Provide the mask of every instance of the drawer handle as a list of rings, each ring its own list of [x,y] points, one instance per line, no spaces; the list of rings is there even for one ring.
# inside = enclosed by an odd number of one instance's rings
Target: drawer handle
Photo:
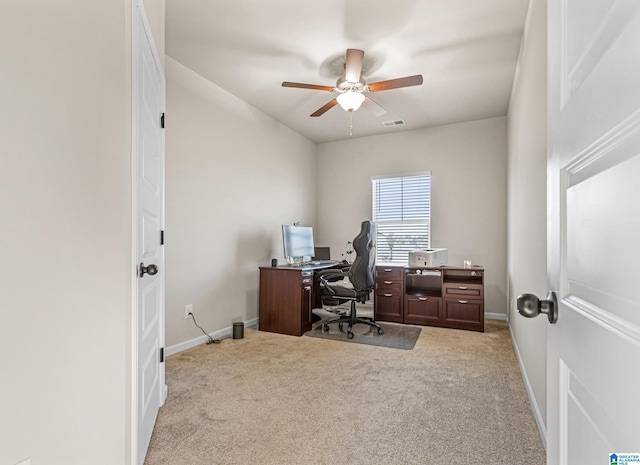
[[[466,286],[459,286],[458,289],[462,290],[466,290],[469,288]]]
[[[303,279],[302,282],[305,283],[309,283],[312,281],[309,279]]]
[[[391,269],[384,269],[385,272],[390,272],[393,270]]]
[[[389,285],[393,283],[392,281],[384,281],[384,284]]]
[[[466,300],[459,300],[457,301],[461,304],[466,304],[469,302]]]
[[[302,289],[305,291],[310,291],[311,289],[311,287],[310,286],[306,286]]]
[[[418,299],[421,301],[426,301],[429,299],[425,297],[419,297]]]
[[[392,294],[385,294],[387,293],[383,294],[385,297],[391,297],[394,295]]]

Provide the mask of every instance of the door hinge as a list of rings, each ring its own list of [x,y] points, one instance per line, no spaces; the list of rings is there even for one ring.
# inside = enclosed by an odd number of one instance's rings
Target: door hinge
[[[160,348],[160,363],[163,363],[164,361],[164,347]]]
[[[160,120],[161,126],[161,128],[165,128],[165,113],[162,113],[161,116]]]
[[[165,232],[166,231],[162,230],[160,232],[160,245],[164,245],[164,238]]]

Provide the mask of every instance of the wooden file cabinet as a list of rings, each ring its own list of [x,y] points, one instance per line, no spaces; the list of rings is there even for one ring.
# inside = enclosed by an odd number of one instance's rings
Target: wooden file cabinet
[[[403,323],[403,317],[402,310],[403,306],[402,302],[404,291],[404,273],[402,268],[396,267],[376,267],[374,294],[374,305],[375,319],[379,320]]]
[[[386,321],[480,331],[484,331],[484,271],[480,266],[469,269],[454,267],[419,267],[377,266],[374,305],[375,320]]]
[[[306,270],[284,267],[260,267],[259,323],[259,330],[297,336],[300,336],[311,329],[312,294],[314,275],[313,270]]]
[[[483,282],[484,270],[478,269],[453,269],[443,271],[443,294],[444,306],[443,321],[447,327],[484,331],[484,287]]]

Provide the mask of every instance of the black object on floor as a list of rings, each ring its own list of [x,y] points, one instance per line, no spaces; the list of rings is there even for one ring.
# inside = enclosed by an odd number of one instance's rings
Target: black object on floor
[[[242,322],[234,322],[233,325],[232,338],[235,339],[242,339],[244,336],[244,323]]]

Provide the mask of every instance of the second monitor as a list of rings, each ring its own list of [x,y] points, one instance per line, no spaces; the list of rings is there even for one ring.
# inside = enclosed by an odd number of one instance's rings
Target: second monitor
[[[314,253],[313,260],[329,260],[331,259],[330,252],[330,247],[315,247],[314,249]]]

